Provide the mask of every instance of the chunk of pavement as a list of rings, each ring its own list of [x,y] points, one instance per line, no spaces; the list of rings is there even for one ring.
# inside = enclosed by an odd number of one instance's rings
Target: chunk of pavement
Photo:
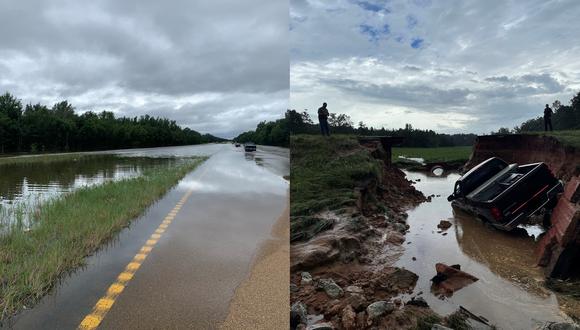
[[[298,301],[291,306],[291,320],[295,320],[295,319],[299,322],[297,323],[302,323],[306,324],[307,322],[307,308],[305,304],[300,301]]]
[[[433,324],[431,328],[431,330],[454,330],[452,329],[439,324]]]
[[[358,286],[351,285],[346,287],[345,291],[349,293],[355,293],[360,294],[364,293],[363,289]]]
[[[307,330],[333,330],[335,329],[331,323],[316,323],[318,324],[309,325],[307,328]]]
[[[386,301],[376,301],[368,306],[367,309],[367,313],[370,320],[376,319],[377,318],[385,314],[389,314],[395,310],[395,308],[394,304]]]
[[[301,275],[301,284],[303,285],[307,285],[312,283],[312,275],[308,272],[302,272]]]
[[[450,221],[446,220],[441,220],[439,224],[436,226],[440,229],[445,230],[451,227],[452,225],[452,223]]]
[[[331,298],[337,298],[342,297],[344,293],[341,287],[334,282],[334,280],[330,279],[320,279],[317,284],[317,287],[325,291],[326,294]]]

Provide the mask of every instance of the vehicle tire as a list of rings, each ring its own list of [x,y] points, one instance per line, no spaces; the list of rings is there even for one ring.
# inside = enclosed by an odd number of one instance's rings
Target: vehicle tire
[[[543,216],[542,225],[545,229],[549,229],[551,226],[551,217],[552,213],[551,210],[547,209],[546,209]]]

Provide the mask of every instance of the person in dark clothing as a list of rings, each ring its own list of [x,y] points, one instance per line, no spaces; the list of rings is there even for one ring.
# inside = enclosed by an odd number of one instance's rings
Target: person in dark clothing
[[[328,119],[329,113],[327,107],[327,103],[323,103],[322,108],[321,106],[318,110],[318,117],[320,125],[321,133],[324,136],[330,136],[329,126],[328,123]]]
[[[550,108],[548,104],[546,104],[546,106],[544,110],[544,117],[545,131],[548,131],[548,126],[550,131],[553,131],[551,119],[553,112],[551,108]]]

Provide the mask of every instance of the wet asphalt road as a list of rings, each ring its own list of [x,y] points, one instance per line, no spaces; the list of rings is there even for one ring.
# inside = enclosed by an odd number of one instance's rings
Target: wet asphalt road
[[[271,238],[272,228],[288,206],[288,182],[281,177],[288,174],[288,151],[280,148],[260,147],[255,154],[248,154],[230,145],[215,145],[195,147],[181,147],[176,154],[213,154],[211,158],[185,178],[163,198],[152,206],[128,228],[122,231],[114,242],[87,260],[87,266],[67,277],[35,307],[20,314],[3,327],[18,329],[75,329],[134,257],[166,216],[187,192],[191,194],[122,292],[118,297],[100,324],[99,329],[216,329],[228,314],[229,305],[236,289],[248,276],[254,256],[261,244]],[[164,154],[165,148],[152,149]],[[286,288],[288,283],[279,283]]]

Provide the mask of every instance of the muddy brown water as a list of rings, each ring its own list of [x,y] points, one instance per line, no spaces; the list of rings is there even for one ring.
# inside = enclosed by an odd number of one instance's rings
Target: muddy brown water
[[[415,187],[427,196],[436,195],[431,202],[426,202],[409,211],[408,223],[410,227],[401,257],[396,265],[410,270],[420,276],[413,293],[402,298],[406,299],[418,295],[424,298],[433,310],[442,315],[447,315],[455,311],[461,306],[476,314],[484,317],[500,329],[532,329],[547,321],[569,321],[560,309],[556,296],[542,285],[543,275],[541,269],[535,266],[534,250],[537,242],[532,235],[537,235],[541,230],[536,227],[524,227],[528,234],[517,235],[501,232],[489,227],[467,214],[453,209],[446,199],[459,175],[454,173],[438,176],[406,171],[407,178],[416,182]],[[435,265],[438,261],[449,265],[460,264],[462,270],[479,278],[479,280],[447,297],[432,293],[430,279],[436,274]],[[451,228],[439,234],[437,226],[442,219],[448,220],[453,224]]]

